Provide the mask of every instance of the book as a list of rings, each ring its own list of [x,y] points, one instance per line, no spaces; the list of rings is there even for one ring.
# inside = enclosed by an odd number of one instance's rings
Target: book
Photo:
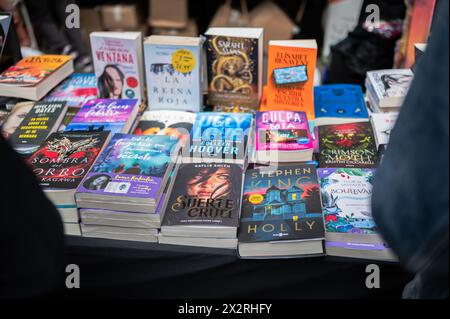
[[[185,37],[153,35],[145,39],[144,44],[146,75],[147,83],[148,105],[148,109],[153,110],[172,110],[198,112],[202,110],[203,106],[202,79],[203,75],[202,71],[203,57],[203,39],[199,37]]]
[[[409,69],[394,69],[392,70],[380,70],[367,72],[366,83],[367,95],[372,105],[377,112],[382,112],[397,111],[402,105],[413,79],[413,72]]]
[[[76,106],[71,106],[73,107],[67,107],[67,110],[63,119],[57,131],[60,132],[64,132],[66,128],[71,122],[76,115],[80,110],[80,108]]]
[[[75,190],[83,178],[87,173],[100,153],[106,142],[109,136],[109,132],[66,132],[60,133],[56,132],[51,134],[35,153],[27,160],[37,178],[40,185],[44,190],[46,194],[58,208],[70,208],[69,206],[76,207],[74,198]]]
[[[109,131],[113,134],[118,133],[129,133],[136,119],[139,110],[138,99],[94,99],[86,102],[77,113],[65,130],[66,131]]]
[[[60,55],[43,55],[41,56],[30,56],[21,60],[14,65],[10,67],[0,74],[0,96],[14,97],[37,101],[41,99],[60,82],[73,72],[73,61],[70,56]]]
[[[313,153],[313,139],[310,133],[308,120],[305,112],[277,111],[267,111],[265,112],[258,112],[256,116],[256,158],[257,162],[292,162],[311,161]]]
[[[166,205],[164,217],[161,229],[161,236],[168,236],[203,238],[206,243],[208,238],[227,238],[236,239],[239,219],[243,170],[239,165],[223,163],[182,164],[180,163],[173,187],[168,194],[169,198]]]
[[[179,148],[179,139],[172,136],[139,136],[117,133],[111,139],[107,146],[77,189],[76,200],[78,208],[91,208],[144,213],[154,213],[174,162],[178,158]]]
[[[86,102],[91,99],[94,99],[98,97],[97,79],[95,74],[89,74],[76,73],[71,75],[46,96],[45,101],[56,102],[65,101],[68,107],[80,107]]]
[[[135,241],[142,242],[151,242],[156,243],[158,240],[158,233],[157,229],[143,229],[137,228],[119,227],[96,225],[88,225],[81,223],[81,232],[83,237],[108,239],[117,240]]]
[[[208,74],[208,104],[213,106],[216,105],[239,105],[251,107],[257,110],[261,98],[262,90],[263,60],[263,29],[259,28],[209,28],[206,33],[207,60]]]
[[[373,168],[377,166],[377,149],[371,125],[368,121],[363,123],[353,123],[345,124],[320,126],[318,129],[319,139],[319,166],[323,168],[338,168],[342,167],[355,168]]]
[[[317,44],[315,40],[290,40],[286,41],[269,41],[268,57],[267,90],[267,106],[269,110],[292,111],[298,111],[305,112],[309,120],[315,120],[314,107],[314,99],[313,88],[317,57]]]
[[[182,140],[184,146],[186,142],[188,142],[191,131],[196,118],[197,114],[188,112],[168,110],[162,110],[158,111],[147,111],[143,113],[133,133],[136,135],[164,135],[175,136]]]
[[[325,85],[314,88],[314,92],[315,114],[316,118],[315,122],[315,126],[361,122],[365,122],[369,121],[369,117],[361,87],[359,85],[341,84],[333,84],[331,85]]]
[[[320,168],[318,171],[322,199],[323,211],[326,229],[326,240],[331,243],[327,247],[327,254],[334,255],[340,255],[339,250],[347,251],[350,249],[357,250],[356,246],[364,244],[368,245],[373,244],[378,245],[378,247],[367,248],[363,257],[370,257],[369,252],[372,252],[373,258],[390,259],[388,253],[371,214],[371,206],[372,186],[376,169],[344,168]],[[355,248],[352,248],[350,244],[354,244]],[[345,245],[335,243],[337,243],[348,243]],[[354,255],[359,251],[353,251]]]
[[[110,99],[137,99],[141,103],[144,98],[144,73],[142,37],[140,32],[91,32],[90,37],[94,68],[98,86],[99,94],[99,98]]]
[[[236,163],[244,165],[247,157],[249,138],[252,134],[253,119],[251,114],[228,113],[218,113],[204,112],[198,114],[191,132],[191,144],[188,150],[182,154],[185,161],[198,162],[219,162]]]
[[[31,154],[36,151],[49,135],[57,130],[65,115],[67,108],[64,102],[37,102],[34,105],[14,132],[9,139],[10,143],[17,152],[23,154]]]
[[[282,257],[323,254],[323,242],[325,234],[317,173],[314,165],[298,164],[275,168],[271,167],[263,167],[247,170],[245,177],[241,215],[241,224],[239,230],[239,255],[243,258],[261,258]]]
[[[373,129],[376,144],[378,150],[381,145],[386,145],[388,144],[392,129],[393,129],[396,123],[399,113],[373,113],[371,116],[371,122]]]
[[[9,139],[10,137],[16,130],[19,127],[23,120],[34,106],[34,102],[20,102],[15,104],[1,128],[2,134],[5,139]]]

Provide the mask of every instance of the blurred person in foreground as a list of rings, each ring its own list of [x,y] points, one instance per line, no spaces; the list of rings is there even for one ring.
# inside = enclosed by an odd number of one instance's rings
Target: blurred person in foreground
[[[42,191],[33,173],[19,156],[8,144],[0,134],[0,163],[3,168],[0,181],[0,299],[9,298],[50,297],[60,287],[64,277],[64,244],[63,225],[58,212]]]
[[[375,179],[372,202],[374,218],[384,238],[392,247],[405,267],[416,276],[405,288],[403,294],[403,298],[448,298],[449,288],[449,162],[449,9],[449,1],[440,1],[436,9],[436,18],[427,50],[417,66],[415,78],[402,108],[396,125],[392,132],[389,146]]]

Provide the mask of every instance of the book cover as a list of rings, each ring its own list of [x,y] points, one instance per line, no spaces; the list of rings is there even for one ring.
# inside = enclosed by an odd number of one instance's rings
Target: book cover
[[[203,99],[201,83],[202,69],[201,40],[197,45],[177,45],[157,43],[148,43],[144,44],[147,81],[148,105],[151,110],[180,110],[196,112],[200,111],[203,105]]]
[[[409,69],[394,69],[392,70],[384,70],[372,71],[367,73],[367,78],[369,86],[368,89],[372,90],[375,94],[374,98],[379,102],[385,98],[403,98],[407,95],[410,86],[413,79],[413,72]]]
[[[43,55],[39,56],[30,56],[23,59],[0,74],[0,83],[21,86],[34,86],[38,84],[53,73],[55,71],[66,63],[71,60],[71,56],[57,55]]]
[[[372,187],[375,171],[374,169],[334,168],[327,169],[321,168],[318,171],[322,200],[323,210],[326,228],[327,233],[356,234],[376,234],[377,228],[373,220],[371,212],[371,205]]]
[[[225,36],[217,34],[213,35],[206,35],[208,78],[208,104],[213,106],[216,105],[240,105],[258,108],[260,95],[260,77],[263,75],[258,73],[260,66],[263,62],[259,60],[259,54],[260,40],[256,38],[236,37]]]
[[[361,123],[354,123],[335,125],[327,125],[319,127],[319,147],[320,151],[319,156],[319,166],[324,168],[328,167],[373,168],[377,166],[377,150],[370,122],[363,122]]]
[[[77,113],[65,130],[66,131],[111,131],[112,134],[119,133],[125,133],[123,131],[129,119],[136,111],[135,109],[139,107],[137,104],[137,99],[95,99],[87,101]]]
[[[258,112],[256,118],[256,150],[259,151],[269,150],[284,151],[301,151],[311,149],[313,149],[313,140],[309,130],[309,126],[306,114],[303,112],[277,111],[268,111],[264,112]]]
[[[39,147],[50,134],[51,132],[56,130],[54,126],[56,125],[58,120],[66,110],[65,102],[37,102],[25,117],[19,126],[11,136],[10,138],[10,142],[19,153],[24,153],[28,154],[33,152],[39,148]]]
[[[148,111],[144,112],[133,134],[138,135],[162,135],[177,136],[180,140],[184,139],[188,139],[197,115],[194,113],[179,111]]]
[[[165,226],[189,226],[193,225],[200,226],[229,227],[238,227],[239,223],[242,177],[242,168],[235,164],[207,163],[202,164],[180,164],[173,188],[167,203],[163,224]]]
[[[67,108],[67,111],[58,129],[58,132],[64,132],[67,127],[71,122],[76,115],[80,110],[80,108],[76,106],[72,106]]]
[[[315,114],[316,118],[328,117],[341,118],[364,119],[368,119],[369,116],[366,107],[362,90],[359,85],[339,84],[333,84],[331,85],[325,85],[314,88],[314,92]]]
[[[76,188],[88,171],[96,159],[100,152],[109,135],[109,132],[65,132],[61,133],[55,133],[51,134],[38,150],[27,160],[31,166],[41,186],[48,188],[68,189],[72,189]]]
[[[99,93],[99,98],[110,99],[136,99],[142,102],[144,85],[143,80],[142,42],[140,33],[134,33],[125,32],[121,34],[113,32],[95,32],[90,35],[94,67]]]
[[[204,112],[198,114],[191,133],[190,156],[194,158],[213,159],[245,160],[247,144],[253,121],[251,114],[225,113],[218,113]]]
[[[381,145],[387,145],[391,136],[391,132],[395,125],[399,114],[397,113],[373,113],[371,117],[371,121],[376,141],[378,146]]]
[[[80,107],[86,102],[91,99],[94,99],[98,97],[97,79],[95,74],[85,74],[77,73],[71,75],[51,92],[48,95],[45,99],[45,101],[56,102],[62,101],[66,101],[69,107]]]
[[[301,111],[306,113],[309,120],[315,120],[314,107],[314,98],[313,94],[314,76],[316,67],[317,53],[317,48],[310,48],[295,46],[294,40],[292,46],[280,46],[269,43],[268,58],[267,91],[267,106],[272,110],[297,111]],[[290,41],[283,41],[287,45]]]
[[[294,240],[306,240],[321,239],[325,237],[319,186],[315,165],[290,165],[276,168],[261,168],[248,170],[245,175],[244,189],[239,236],[239,242],[264,242]]]
[[[77,193],[91,193],[100,195],[117,196],[135,198],[157,198],[160,190],[163,187],[162,182],[171,161],[173,154],[177,151],[178,139],[170,136],[138,136],[118,133],[114,135],[91,169],[77,189]]]

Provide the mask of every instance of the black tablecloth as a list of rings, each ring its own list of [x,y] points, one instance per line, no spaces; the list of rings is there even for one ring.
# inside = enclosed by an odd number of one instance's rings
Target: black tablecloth
[[[229,250],[188,247],[98,239],[74,237],[68,236],[67,241],[67,264],[77,264],[80,268],[80,289],[64,290],[63,295],[68,297],[135,298],[292,298],[400,298],[403,287],[411,278],[398,264],[329,257],[258,260],[242,260],[237,257],[235,251]],[[367,275],[366,266],[373,263],[380,266],[381,284],[380,289],[368,289],[365,284]]]

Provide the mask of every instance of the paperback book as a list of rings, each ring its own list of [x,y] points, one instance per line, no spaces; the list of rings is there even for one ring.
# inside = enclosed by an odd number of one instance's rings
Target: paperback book
[[[188,112],[168,110],[166,111],[160,110],[162,111],[145,111],[142,115],[133,134],[138,135],[164,135],[175,136],[184,142],[188,141],[194,123],[197,116],[197,114]]]
[[[99,98],[110,99],[137,99],[140,104],[144,97],[144,74],[142,37],[140,32],[92,32],[90,36],[94,68],[99,92]]]
[[[323,240],[325,236],[319,185],[315,165],[298,164],[284,166],[276,168],[270,167],[263,167],[248,170],[245,174],[241,221],[239,233],[239,253],[240,257],[268,258],[272,257],[310,255],[323,254]]]
[[[198,114],[191,133],[191,144],[188,152],[183,153],[183,158],[185,161],[200,162],[223,162],[244,164],[247,157],[247,145],[252,132],[253,119],[251,114],[225,113],[217,113],[205,112]]]
[[[315,40],[291,40],[287,41],[269,41],[268,62],[267,87],[267,105],[271,110],[294,111],[301,111],[306,113],[309,120],[315,120],[314,107],[314,99],[313,88],[317,57],[317,44]]]
[[[371,116],[371,121],[375,137],[376,144],[378,149],[383,145],[387,145],[389,141],[392,129],[393,129],[396,123],[399,113],[373,113]]]
[[[331,254],[347,256],[352,253],[354,257],[390,259],[394,256],[389,251],[378,233],[377,227],[372,217],[371,209],[372,186],[375,173],[375,169],[333,168],[322,168],[318,170],[320,182],[324,217],[326,229],[326,238],[328,242],[327,249],[327,254]]]
[[[212,106],[219,105],[240,105],[258,109],[262,91],[263,43],[263,29],[259,28],[210,28],[206,33],[207,60],[208,72],[208,104]]]
[[[89,74],[75,73],[70,76],[46,96],[45,101],[54,102],[58,102],[65,101],[68,107],[80,107],[85,104],[89,100],[94,99],[98,97],[97,79],[95,74]]]
[[[376,168],[378,159],[377,156],[377,148],[375,142],[371,125],[368,121],[364,123],[353,123],[345,124],[320,126],[318,130],[319,138],[319,166],[323,168],[339,168],[343,167],[352,168]]]
[[[31,154],[36,151],[39,147],[49,135],[57,130],[63,119],[67,110],[64,102],[37,102],[28,113],[13,134],[11,135],[9,140],[11,144],[18,153],[25,154]]]
[[[70,56],[60,55],[43,55],[39,56],[29,56],[19,61],[15,65],[10,67],[0,74],[0,96],[14,97],[32,100],[36,101],[41,99],[60,82],[73,72],[73,61]]]
[[[9,139],[11,136],[17,129],[21,124],[24,119],[33,107],[35,102],[20,102],[15,104],[11,111],[9,113],[7,118],[4,122],[1,128],[2,134],[5,139]]]
[[[210,238],[236,238],[239,221],[242,179],[242,169],[238,164],[215,163],[201,164],[180,164],[173,187],[167,195],[169,196],[161,229],[162,236],[172,236]]]
[[[401,107],[408,92],[414,76],[410,69],[394,69],[392,70],[380,70],[367,72],[366,85],[367,93],[366,93],[374,109],[379,112],[397,111]]]
[[[179,149],[179,139],[171,136],[139,136],[117,133],[113,137],[77,190],[76,197],[78,208],[92,208],[147,213],[154,213],[156,207],[172,166],[178,155]]]
[[[278,111],[267,111],[265,112],[258,112],[256,116],[256,156],[257,162],[290,162],[311,161],[313,153],[313,139],[310,133],[307,117],[304,112]]]
[[[369,121],[369,117],[361,87],[359,85],[339,84],[333,84],[331,85],[325,85],[314,88],[314,92],[315,114],[316,118],[315,123],[316,126],[336,124],[342,124],[358,122],[365,122]]]
[[[202,71],[203,57],[202,50],[203,38],[187,37],[165,36],[152,35],[146,39],[144,43],[147,84],[148,104],[150,110],[173,110],[199,112],[203,106],[202,81],[203,74]]]
[[[113,134],[118,133],[128,133],[135,122],[139,110],[138,99],[93,99],[85,103],[66,128],[65,131],[109,131]]]

